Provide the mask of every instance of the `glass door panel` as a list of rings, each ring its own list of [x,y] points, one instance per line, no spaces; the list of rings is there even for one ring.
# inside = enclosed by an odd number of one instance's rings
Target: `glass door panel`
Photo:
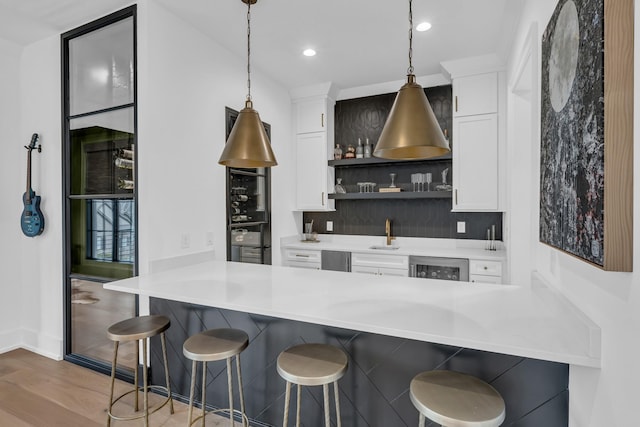
[[[134,44],[133,31],[134,27],[133,16],[69,40],[69,101],[70,115],[77,115],[89,112],[101,110],[134,102]]]
[[[105,325],[110,325],[124,319],[131,317],[135,314],[135,299],[131,295],[105,290],[102,283],[86,279],[71,279],[71,316],[73,320],[71,341],[72,345],[72,353],[77,354],[110,364],[113,356],[113,342],[107,338]],[[133,371],[136,365],[135,354],[135,348],[132,343],[121,343],[119,350],[119,365],[124,368]]]

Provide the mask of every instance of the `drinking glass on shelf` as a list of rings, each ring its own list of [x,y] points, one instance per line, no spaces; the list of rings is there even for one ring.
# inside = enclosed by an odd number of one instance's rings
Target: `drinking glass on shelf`
[[[425,183],[426,181],[427,185],[427,191],[430,191],[430,185],[432,182],[432,173],[426,173],[422,175]]]
[[[413,173],[415,174],[411,174],[411,181],[413,192],[416,192],[417,174]]]
[[[396,175],[397,177],[396,173],[390,173],[391,184],[390,184],[389,188],[396,188],[395,181]]]
[[[424,178],[422,174],[420,173],[418,173],[416,177],[418,185],[418,190],[419,192],[424,191]]]

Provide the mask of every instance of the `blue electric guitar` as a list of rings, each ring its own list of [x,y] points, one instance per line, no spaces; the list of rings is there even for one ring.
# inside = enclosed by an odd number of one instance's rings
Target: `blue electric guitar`
[[[27,178],[26,191],[23,196],[23,200],[24,208],[21,217],[21,227],[24,234],[29,237],[34,237],[40,235],[44,229],[44,218],[40,208],[41,197],[36,194],[31,187],[31,155],[33,150],[37,148],[38,152],[41,152],[41,146],[36,147],[36,143],[38,139],[38,134],[33,133],[31,140],[30,145],[24,147],[28,150],[27,171]]]

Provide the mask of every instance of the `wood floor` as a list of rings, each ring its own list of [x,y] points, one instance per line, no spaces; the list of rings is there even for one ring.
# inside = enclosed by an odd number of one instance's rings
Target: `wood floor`
[[[106,425],[110,378],[109,377],[64,361],[55,361],[25,350],[20,349],[0,354],[0,426],[23,427],[29,426],[40,427],[97,427]],[[175,415],[170,415],[168,404],[150,417],[150,425],[168,427],[187,426],[187,405],[175,401]],[[229,426],[229,420],[212,415],[207,417],[207,427]],[[130,402],[125,401],[113,410],[118,414],[132,413]],[[142,420],[124,422],[113,421],[111,426],[143,426]],[[132,385],[119,381],[114,392],[118,394],[129,389]],[[149,394],[155,399],[160,400],[160,396]]]

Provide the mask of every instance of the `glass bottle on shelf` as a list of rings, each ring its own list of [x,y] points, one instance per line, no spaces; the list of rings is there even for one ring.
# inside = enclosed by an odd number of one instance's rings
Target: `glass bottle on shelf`
[[[364,146],[364,158],[370,158],[371,156],[371,146],[368,138],[366,138],[366,142]]]
[[[335,193],[338,194],[345,194],[346,192],[345,188],[342,184],[342,178],[336,178],[337,183],[334,188],[335,188]]]
[[[336,144],[336,146],[334,150],[334,160],[341,160],[343,152],[341,146],[338,144]]]
[[[358,138],[358,144],[356,148],[356,158],[363,158],[364,156],[363,148],[362,143],[360,138]]]

